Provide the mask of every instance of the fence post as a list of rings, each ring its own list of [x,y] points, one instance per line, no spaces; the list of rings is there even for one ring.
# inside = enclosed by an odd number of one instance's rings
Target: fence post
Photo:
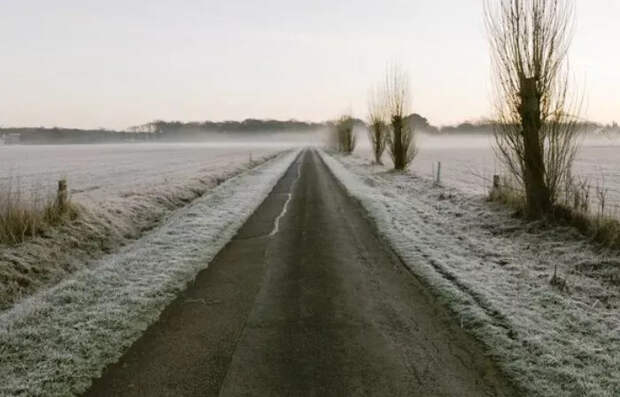
[[[58,181],[57,202],[58,208],[59,208],[61,212],[65,212],[68,198],[67,181],[66,179],[62,179]]]
[[[438,162],[437,171],[436,179],[435,181],[436,185],[440,185],[441,181],[441,163],[440,161]]]
[[[500,176],[498,175],[493,175],[493,189],[495,190],[499,189],[500,185]]]

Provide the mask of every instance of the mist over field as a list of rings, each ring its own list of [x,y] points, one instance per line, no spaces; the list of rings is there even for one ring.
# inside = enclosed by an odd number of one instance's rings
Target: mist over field
[[[451,134],[443,135],[420,133],[417,138],[419,153],[409,168],[416,174],[433,180],[437,169],[437,163],[441,161],[441,181],[447,186],[453,186],[467,193],[486,195],[492,186],[493,175],[506,173],[505,165],[498,158],[494,150],[495,138],[490,134]],[[620,149],[620,137],[616,134],[602,135],[585,135],[580,138],[580,145],[574,164],[574,175],[588,180],[593,187],[604,186],[609,192],[609,200],[615,214],[620,212],[620,157],[617,153]],[[371,147],[364,131],[358,131],[358,147],[355,152],[371,161],[372,157]],[[388,164],[392,163],[387,152],[383,160]],[[596,196],[591,198],[596,202]]]
[[[190,131],[189,135],[181,136],[171,135],[148,141],[136,140],[123,143],[78,144],[66,145],[51,144],[45,145],[0,145],[0,186],[18,188],[27,194],[32,188],[53,192],[59,179],[66,178],[70,181],[70,191],[78,198],[88,192],[93,197],[129,186],[163,184],[173,176],[189,176],[207,168],[214,162],[226,159],[230,162],[246,160],[273,151],[296,147],[326,145],[329,128],[325,127],[315,130],[272,132],[259,131],[249,132],[228,131],[218,132]],[[489,133],[438,134],[421,132],[417,136],[419,153],[411,167],[412,172],[427,178],[433,178],[439,161],[442,167],[441,178],[446,185],[454,186],[468,193],[487,194],[494,175],[506,172],[493,149],[495,138]],[[620,138],[615,134],[602,135],[583,135],[574,170],[575,175],[588,179],[594,186],[604,183],[610,194],[610,203],[620,204],[620,158],[616,154],[620,146]],[[371,149],[365,126],[356,129],[357,145],[355,154],[371,159]],[[390,164],[389,154],[384,153],[384,161]]]
[[[231,121],[215,122],[211,121],[197,122],[164,121],[158,120],[139,125],[129,127],[121,131],[101,129],[93,130],[76,129],[57,127],[52,128],[38,127],[8,127],[0,128],[0,143],[11,144],[83,144],[108,143],[163,142],[222,142],[231,141],[238,142],[246,140],[253,141],[296,141],[301,143],[305,140],[311,140],[316,133],[325,129],[326,125],[322,123],[304,122],[293,120],[282,121],[274,120],[246,119],[242,121]]]
[[[69,183],[70,190],[76,199],[86,196],[103,200],[112,192],[120,193],[126,190],[138,190],[143,187],[168,189],[170,184],[182,184],[186,179],[193,178],[216,172],[219,167],[256,160],[266,154],[314,143],[307,137],[283,136],[276,134],[263,134],[248,136],[237,135],[233,138],[207,139],[203,142],[166,142],[150,143],[140,142],[119,144],[30,145],[0,145],[0,169],[4,170],[0,178],[1,189],[20,188],[27,194],[33,189],[42,189],[53,192],[59,179],[66,178]]]

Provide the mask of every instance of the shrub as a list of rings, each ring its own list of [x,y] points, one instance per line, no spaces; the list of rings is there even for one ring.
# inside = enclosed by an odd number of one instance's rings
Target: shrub
[[[353,129],[354,125],[353,120],[350,116],[342,116],[335,124],[335,131],[337,139],[338,145],[338,150],[343,153],[348,154],[352,153],[356,145],[356,138]]]

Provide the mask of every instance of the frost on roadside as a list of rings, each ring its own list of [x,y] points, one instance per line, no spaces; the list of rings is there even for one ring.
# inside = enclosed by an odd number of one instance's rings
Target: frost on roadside
[[[269,193],[293,161],[298,152],[293,151],[229,180],[189,206],[173,214],[165,224],[115,254],[107,256],[90,268],[79,272],[54,287],[25,300],[0,316],[0,395],[31,395],[64,396],[84,391],[90,383],[90,379],[97,376],[107,364],[116,361],[125,349],[132,344],[184,286],[195,277],[230,239]]]
[[[137,145],[112,145],[76,147],[57,146],[53,147],[19,147],[14,150],[1,150],[1,165],[15,167],[19,182],[15,188],[24,190],[24,199],[35,197],[39,188],[53,195],[57,178],[67,178],[72,202],[80,212],[76,219],[46,228],[37,236],[17,245],[0,245],[0,312],[10,308],[13,304],[43,288],[49,288],[75,272],[87,268],[96,260],[139,238],[160,223],[176,209],[185,206],[229,178],[263,162],[285,149],[275,146],[254,149],[252,161],[248,153],[249,147],[172,144],[141,144]],[[0,175],[0,189],[10,189],[10,179]],[[41,177],[48,185],[38,184]],[[91,161],[94,156],[99,161]]]
[[[447,304],[455,314],[455,320],[480,339],[509,375],[530,395],[554,396],[565,395],[620,396],[620,288],[604,271],[616,272],[620,264],[617,253],[608,255],[600,252],[569,228],[540,228],[510,217],[509,213],[477,196],[468,195],[454,189],[434,186],[432,182],[406,173],[393,173],[355,157],[335,158],[322,152],[323,159],[351,196],[359,200],[383,237],[410,268],[429,285],[441,301]],[[556,265],[561,276],[566,278],[570,291],[561,291],[548,284]]]

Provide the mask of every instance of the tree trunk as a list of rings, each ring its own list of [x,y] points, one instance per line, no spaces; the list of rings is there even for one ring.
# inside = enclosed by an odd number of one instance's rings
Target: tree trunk
[[[375,158],[375,162],[380,165],[383,165],[381,157],[382,155],[383,135],[383,131],[380,130],[379,127],[375,127],[375,132],[374,130],[375,138],[374,146],[375,154],[374,152]]]
[[[402,145],[402,137],[403,121],[401,116],[392,116],[393,137],[394,141],[393,146],[394,168],[398,170],[402,170],[406,167],[403,150]]]
[[[545,169],[543,147],[542,139],[540,135],[542,123],[540,112],[540,97],[536,85],[536,78],[521,78],[521,87],[520,96],[521,102],[520,111],[521,115],[522,131],[524,142],[524,180],[526,195],[527,213],[528,217],[536,219],[542,217],[551,210],[551,205],[550,193],[545,181]]]

